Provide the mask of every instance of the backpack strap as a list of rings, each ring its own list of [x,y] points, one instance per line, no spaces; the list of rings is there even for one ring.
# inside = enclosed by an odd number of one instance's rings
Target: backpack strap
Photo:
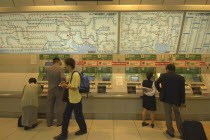
[[[73,78],[73,75],[75,72],[79,73],[80,76],[80,80],[81,78],[81,74],[77,71],[73,71],[71,75],[70,82],[70,84]],[[80,81],[81,84],[81,80]]]

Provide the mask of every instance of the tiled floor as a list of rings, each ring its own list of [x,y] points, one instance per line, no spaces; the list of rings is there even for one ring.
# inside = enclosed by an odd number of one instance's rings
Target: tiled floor
[[[85,135],[80,136],[76,136],[75,137],[74,132],[78,130],[78,127],[74,119],[73,121],[72,119],[69,129],[70,134],[68,139],[71,140],[155,140],[179,140],[178,137],[178,133],[176,128],[176,138],[168,138],[164,133],[165,129],[165,123],[162,121],[156,121],[155,126],[157,127],[153,128],[147,127],[142,127],[141,125],[141,121],[137,120],[86,120],[88,128],[88,133]],[[17,119],[13,118],[0,118],[0,140],[53,140],[53,137],[59,134],[61,130],[61,127],[55,127],[57,126],[50,127],[50,128],[46,126],[46,121],[44,120],[39,120],[39,124],[37,128],[31,130],[25,131],[21,128],[16,127],[17,125]],[[207,136],[210,140],[210,122],[202,122],[205,128]]]

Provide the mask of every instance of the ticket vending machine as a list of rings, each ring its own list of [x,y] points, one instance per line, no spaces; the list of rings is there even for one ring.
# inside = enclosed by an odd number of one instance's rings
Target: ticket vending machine
[[[102,94],[111,93],[112,91],[112,67],[98,67],[98,88],[97,92],[100,94]]]
[[[194,96],[195,95],[200,95],[207,96],[208,94],[208,90],[202,77],[202,75],[198,74],[196,75],[194,75],[192,76],[193,82],[191,82],[191,88]]]
[[[201,74],[201,68],[199,67],[189,67],[185,68],[185,70],[186,75],[185,73],[184,75],[187,86],[186,90],[186,94],[189,95],[187,91],[190,90],[191,90],[191,95],[198,96],[207,96],[208,92],[208,90],[205,82]]]
[[[127,89],[127,93],[130,94],[139,94],[141,93],[141,89],[140,74],[140,68],[138,67],[126,67],[126,73]]]
[[[132,74],[127,77],[128,78],[127,81],[128,81],[127,84],[127,93],[130,94],[140,94],[141,86],[141,84],[139,80],[139,74]]]

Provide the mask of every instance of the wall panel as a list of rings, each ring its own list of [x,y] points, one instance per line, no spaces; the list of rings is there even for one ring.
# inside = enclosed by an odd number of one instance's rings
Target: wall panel
[[[14,4],[12,0],[0,0],[0,6],[3,7],[14,7]]]
[[[184,4],[189,5],[205,5],[206,4],[206,0],[186,0],[186,3]]]
[[[164,0],[163,6],[164,5],[184,5],[185,4],[185,0]]]
[[[35,6],[39,6],[50,5],[54,5],[54,0],[34,0]]]
[[[85,1],[77,1],[77,5],[87,5],[85,6],[90,5],[97,5],[98,3],[98,1],[87,1],[89,2]]]
[[[98,1],[98,5],[119,5],[120,1],[121,0],[115,0],[111,1]]]
[[[141,4],[144,5],[162,5],[163,4],[163,0],[142,0]]]
[[[120,5],[139,5],[141,2],[141,0],[120,0]]]
[[[55,5],[76,5],[77,4],[76,1],[70,1],[72,2],[68,1],[60,0],[55,0]]]
[[[15,7],[22,6],[34,6],[34,1],[32,0],[14,0],[15,4]]]

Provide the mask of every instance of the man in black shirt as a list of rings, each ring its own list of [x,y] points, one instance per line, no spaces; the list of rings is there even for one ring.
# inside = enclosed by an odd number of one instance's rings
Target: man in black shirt
[[[166,70],[167,72],[160,75],[159,79],[155,82],[155,85],[157,89],[160,93],[160,101],[162,101],[164,105],[165,114],[166,120],[167,131],[166,132],[169,136],[174,137],[174,129],[172,125],[172,109],[173,109],[176,121],[177,127],[181,136],[181,138],[183,137],[182,128],[182,122],[181,115],[179,109],[181,105],[185,103],[185,78],[175,73],[175,65],[171,64],[170,64],[166,66]],[[160,85],[161,83],[161,87]]]

